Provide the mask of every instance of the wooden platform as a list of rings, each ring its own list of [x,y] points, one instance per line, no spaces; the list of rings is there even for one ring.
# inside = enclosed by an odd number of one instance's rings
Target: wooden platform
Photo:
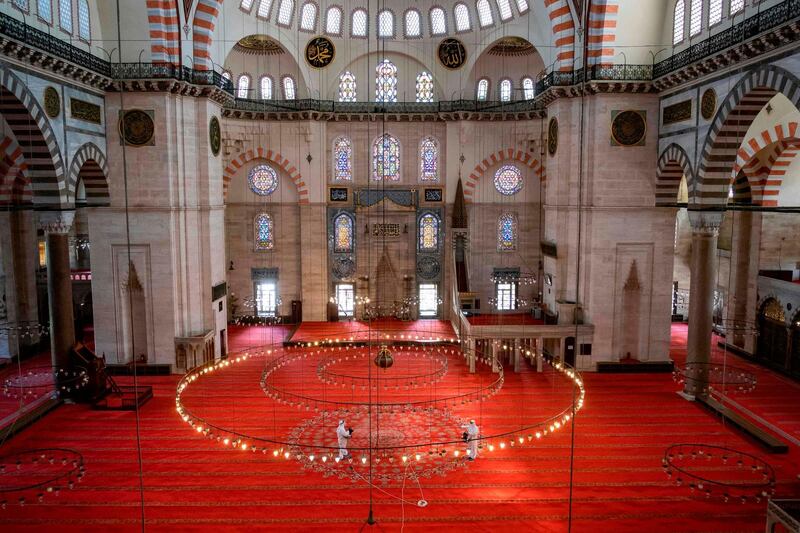
[[[119,386],[120,392],[112,392],[106,395],[101,399],[94,403],[93,408],[99,410],[113,410],[132,411],[143,405],[153,397],[153,386],[137,386],[139,387],[127,386]]]
[[[722,418],[728,421],[752,438],[762,446],[770,453],[783,454],[788,453],[788,444],[778,437],[755,423],[744,415],[724,405],[714,398],[710,397],[697,397],[696,401],[703,405]]]

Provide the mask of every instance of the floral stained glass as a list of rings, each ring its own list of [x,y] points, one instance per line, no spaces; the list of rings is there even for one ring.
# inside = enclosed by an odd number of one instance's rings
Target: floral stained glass
[[[439,223],[437,218],[431,214],[426,214],[420,218],[419,225],[419,250],[436,250],[438,246],[438,237]]]
[[[400,178],[400,145],[398,140],[389,134],[385,134],[378,138],[373,145],[373,179],[378,181],[383,180],[398,181]]]
[[[344,71],[339,78],[339,102],[355,102],[357,98],[357,88],[355,76],[349,71]]]
[[[397,67],[389,60],[385,59],[376,66],[376,102],[397,102]]]
[[[349,138],[345,137],[335,139],[333,148],[334,156],[334,181],[352,181],[352,144]]]
[[[508,196],[516,194],[523,188],[523,179],[520,171],[515,165],[504,165],[495,173],[494,184],[497,191],[501,194]]]
[[[438,181],[438,168],[439,150],[437,141],[432,137],[424,137],[420,143],[420,181]]]
[[[277,188],[278,184],[278,177],[277,173],[270,165],[256,165],[249,173],[248,178],[249,186],[254,193],[263,196],[271,195]]]
[[[434,89],[433,78],[431,74],[425,71],[424,71],[417,75],[416,84],[416,102],[433,102],[434,96]]]
[[[258,251],[274,249],[274,230],[272,217],[266,213],[260,213],[255,220],[255,249]]]
[[[348,253],[352,252],[353,244],[353,221],[351,217],[345,214],[339,214],[334,221],[334,251],[337,253]]]
[[[505,251],[515,250],[517,246],[516,241],[517,243],[518,226],[516,217],[512,214],[502,214],[498,221],[498,250]]]

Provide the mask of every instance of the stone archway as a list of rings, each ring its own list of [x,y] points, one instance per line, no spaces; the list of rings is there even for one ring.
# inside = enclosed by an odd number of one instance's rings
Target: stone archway
[[[542,180],[546,180],[545,169],[543,165],[529,154],[513,148],[507,148],[490,154],[476,165],[468,177],[465,183],[464,192],[465,199],[469,204],[473,201],[476,189],[479,181],[486,171],[493,166],[503,161],[516,161],[534,170],[536,176]]]
[[[107,180],[108,170],[108,164],[104,155],[100,149],[92,143],[86,143],[76,153],[70,166],[67,180],[70,199],[74,203],[76,199],[79,180],[83,183],[85,189],[87,206],[106,206],[110,205],[109,189]]]
[[[676,203],[682,177],[686,176],[687,184],[694,182],[694,171],[688,156],[682,147],[673,143],[668,146],[662,153],[658,160],[655,189],[655,203],[657,206],[672,205]]]

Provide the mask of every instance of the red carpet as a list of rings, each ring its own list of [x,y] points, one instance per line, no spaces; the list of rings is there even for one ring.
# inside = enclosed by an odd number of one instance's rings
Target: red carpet
[[[351,338],[362,341],[367,339],[371,328],[373,335],[376,331],[396,339],[401,335],[411,334],[429,339],[443,338],[453,338],[455,334],[450,322],[442,320],[432,320],[402,321],[394,319],[381,319],[370,322],[356,321],[324,322],[303,322],[291,337],[291,342],[305,342],[331,338]]]
[[[177,377],[149,377],[140,381],[154,386],[155,397],[139,413],[139,440],[135,412],[94,412],[82,405],[65,405],[1,446],[0,453],[48,444],[78,449],[86,459],[86,478],[74,490],[0,511],[0,528],[4,531],[141,531],[141,505],[138,446],[141,450],[145,524],[147,531],[359,531],[366,517],[369,494],[366,485],[303,470],[295,461],[284,461],[225,448],[193,434],[175,413],[174,394]],[[677,487],[664,475],[660,462],[664,449],[672,443],[687,442],[728,445],[763,457],[761,450],[693,404],[679,398],[670,374],[626,375],[586,374],[587,403],[576,419],[573,477],[572,531],[589,533],[664,532],[763,532],[766,503],[727,503],[692,496],[685,487]],[[567,532],[570,490],[570,430],[565,430],[532,447],[484,454],[463,469],[421,481],[428,507],[399,506],[392,498],[376,491],[374,497],[378,525],[364,531],[455,532]],[[518,376],[507,370],[507,381],[501,393],[485,403],[480,415],[488,426],[509,417],[519,408],[548,410],[563,399],[562,382],[537,374],[528,368]],[[273,423],[263,415],[268,402],[255,381],[237,379],[248,369],[244,365],[225,377],[228,386],[204,397],[205,407],[240,427]],[[777,469],[779,497],[797,497],[798,449],[792,445],[789,455],[765,457]],[[796,406],[797,389],[786,388],[763,391],[761,382],[757,391]],[[285,419],[290,408],[283,406],[274,410],[275,420]],[[416,500],[419,491],[406,485],[404,495]],[[401,487],[389,486],[388,492],[399,496]],[[266,333],[244,332],[249,340]],[[675,343],[676,356],[682,348],[679,337]],[[238,342],[232,330],[231,346]]]

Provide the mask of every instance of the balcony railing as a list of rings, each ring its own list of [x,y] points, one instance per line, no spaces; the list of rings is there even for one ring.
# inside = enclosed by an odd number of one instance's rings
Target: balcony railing
[[[411,102],[393,102],[389,103],[375,102],[338,102],[330,100],[303,99],[293,100],[266,100],[237,98],[228,108],[246,112],[298,112],[309,111],[337,113],[365,113],[369,114],[400,113],[405,114],[428,113],[467,112],[503,113],[528,112],[543,109],[543,104],[534,100],[529,100],[505,102],[494,101],[458,100],[425,103]]]

